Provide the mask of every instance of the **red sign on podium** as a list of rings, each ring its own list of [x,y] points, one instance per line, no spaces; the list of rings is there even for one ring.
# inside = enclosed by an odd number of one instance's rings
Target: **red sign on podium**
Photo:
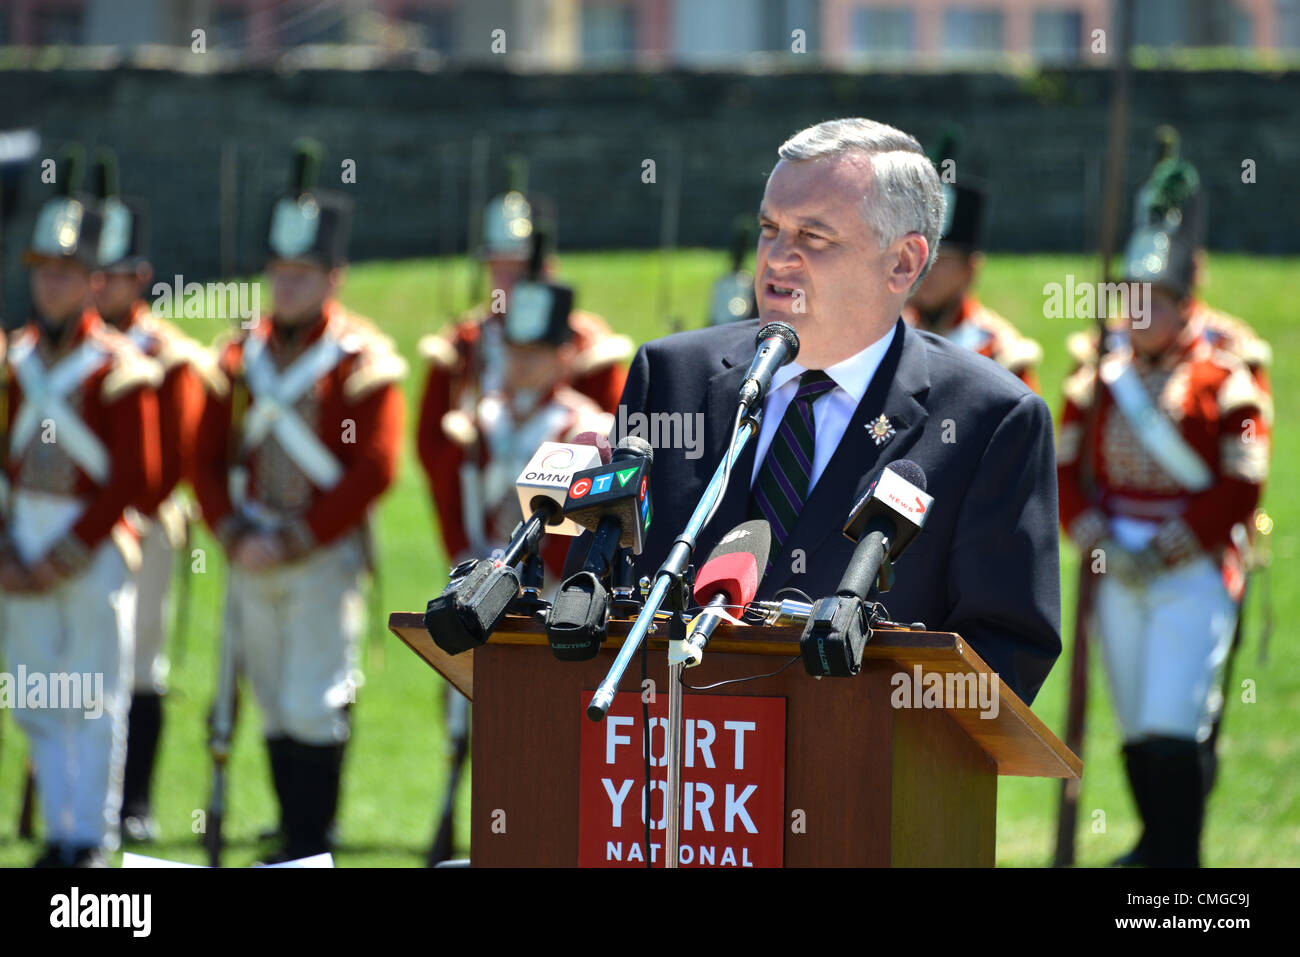
[[[679,857],[681,867],[779,867],[783,865],[784,809],[785,698],[708,695],[683,696],[681,827]],[[597,723],[582,717],[579,804],[579,867],[645,867],[645,779],[641,696],[633,691],[618,694],[604,721]],[[667,694],[659,694],[650,706],[651,742],[651,866],[664,867],[666,808]],[[584,691],[578,714],[583,714],[592,692]]]

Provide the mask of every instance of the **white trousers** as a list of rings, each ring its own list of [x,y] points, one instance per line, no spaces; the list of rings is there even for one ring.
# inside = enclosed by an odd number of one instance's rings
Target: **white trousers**
[[[167,690],[168,662],[163,652],[166,635],[167,595],[172,576],[175,553],[162,522],[152,521],[141,541],[142,557],[141,566],[137,574],[137,624],[134,662],[134,691],[161,694]]]
[[[50,690],[44,706],[16,708],[13,716],[29,738],[48,842],[87,846],[116,846],[126,747],[126,723],[132,683],[136,590],[120,552],[110,540],[98,546],[87,569],[40,596],[6,594],[3,613],[7,668],[13,673],[25,668],[29,689],[34,676],[43,676]],[[55,683],[80,685],[81,706],[67,707],[69,695],[54,693]]]
[[[1220,680],[1234,631],[1238,609],[1226,591],[1220,571],[1209,557],[1201,557],[1136,587],[1112,575],[1102,575],[1098,587],[1095,620],[1123,739],[1127,744],[1151,735],[1206,740],[1222,704]]]
[[[358,640],[363,628],[364,606],[361,590],[363,559],[359,535],[350,535],[298,562],[252,573],[232,566],[228,584],[226,629],[233,638],[237,666],[250,680],[264,715],[265,737],[287,736],[305,744],[326,745],[346,741],[350,729],[344,705],[355,699]]]

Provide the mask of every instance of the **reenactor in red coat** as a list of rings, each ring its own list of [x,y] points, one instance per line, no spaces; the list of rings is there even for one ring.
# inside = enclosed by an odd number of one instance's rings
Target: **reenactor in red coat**
[[[105,223],[100,242],[98,271],[104,277],[93,295],[96,308],[102,318],[160,366],[162,380],[156,392],[159,420],[159,484],[136,502],[127,517],[142,538],[141,568],[136,576],[137,599],[133,696],[130,709],[122,811],[122,829],[127,840],[139,842],[155,839],[157,830],[151,814],[150,790],[162,723],[163,701],[167,690],[168,662],[165,653],[167,599],[176,553],[188,539],[188,518],[178,494],[178,483],[189,474],[192,447],[206,390],[226,388],[211,351],[183,334],[176,326],[153,314],[144,297],[154,274],[149,257],[149,215],[144,202],[119,196],[116,161],[111,154],[101,153],[96,163],[96,194],[101,202]]]
[[[981,182],[962,173],[954,183],[942,182],[947,205],[937,258],[909,299],[903,317],[911,326],[943,336],[996,362],[1018,377],[1033,390],[1038,391],[1037,368],[1043,357],[1041,345],[1020,333],[1012,323],[982,303],[973,295],[972,290],[983,262],[981,250],[987,191]],[[942,154],[951,153],[951,147],[945,145]]]
[[[1272,348],[1245,320],[1211,306],[1197,293],[1207,270],[1208,253],[1204,245],[1209,221],[1203,202],[1195,200],[1188,209],[1189,223],[1180,226],[1180,235],[1194,247],[1189,298],[1189,322],[1213,348],[1234,354],[1248,366],[1260,387],[1271,396],[1271,388],[1268,371],[1272,361]],[[1137,197],[1135,217],[1140,223],[1151,217],[1152,207],[1177,203],[1185,205],[1187,198],[1196,195],[1200,189],[1199,176],[1193,164],[1180,156],[1178,134],[1170,127],[1161,127],[1158,132],[1160,157]],[[1079,332],[1067,337],[1067,348],[1075,368],[1096,360],[1097,335],[1094,329],[1087,332]],[[1123,317],[1116,317],[1112,324],[1121,333],[1125,324]]]
[[[1198,866],[1205,803],[1214,770],[1213,724],[1222,706],[1221,676],[1233,635],[1243,583],[1242,528],[1249,524],[1268,470],[1271,402],[1247,363],[1209,338],[1194,299],[1195,205],[1187,191],[1167,182],[1161,200],[1142,206],[1144,219],[1127,247],[1126,280],[1150,285],[1146,310],[1132,309],[1112,334],[1099,369],[1095,356],[1068,379],[1057,452],[1061,524],[1099,575],[1093,612],[1122,736],[1125,768],[1145,828],[1138,844],[1121,862],[1151,866]]]
[[[136,595],[133,573],[140,565],[140,541],[124,516],[129,506],[158,487],[157,367],[124,336],[105,325],[92,306],[103,214],[93,197],[78,193],[75,163],[56,172],[59,195],[41,208],[27,255],[34,312],[29,322],[9,335],[0,386],[0,446],[6,495],[0,541],[0,584],[4,589],[4,639],[8,666],[47,687],[50,700],[15,710],[16,721],[30,737],[32,759],[46,832],[46,849],[36,866],[103,866],[103,852],[117,846],[132,673]]]
[[[468,557],[483,557],[482,548],[501,543],[501,528],[508,532],[514,521],[504,517],[514,506],[513,481],[538,444],[588,429],[594,416],[616,410],[633,347],[629,338],[613,334],[603,319],[591,313],[571,309],[553,325],[531,330],[509,316],[515,287],[525,280],[544,284],[550,272],[543,224],[536,221],[531,203],[514,190],[492,201],[484,212],[484,244],[480,252],[492,285],[492,302],[471,311],[446,332],[422,338],[418,349],[429,365],[417,429],[417,448],[436,506],[444,547],[452,565]],[[509,472],[510,495],[504,497],[500,480],[483,485],[492,474]],[[553,570],[559,573],[564,550],[552,544]]]
[[[351,207],[346,197],[314,188],[314,150],[303,145],[290,192],[276,202],[270,223],[268,277],[276,309],[219,349],[219,367],[231,386],[224,395],[208,394],[195,447],[194,486],[205,519],[226,550],[230,564],[225,628],[260,706],[286,843],[279,860],[327,852],[338,801],[342,765],[357,681],[357,647],[362,625],[362,577],[367,567],[366,525],[369,511],[394,478],[403,428],[403,400],[399,384],[407,368],[388,340],[366,321],[346,312],[335,297],[345,270]]]

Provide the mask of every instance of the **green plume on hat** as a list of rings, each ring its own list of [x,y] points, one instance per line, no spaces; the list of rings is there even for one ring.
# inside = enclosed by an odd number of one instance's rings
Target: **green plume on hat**
[[[96,151],[92,171],[92,185],[93,195],[98,199],[103,199],[120,196],[120,174],[118,162],[115,154],[111,149],[101,148]]]
[[[299,194],[309,192],[317,183],[324,151],[321,143],[313,138],[301,137],[293,143],[293,162],[291,184],[291,189],[296,190]]]
[[[1138,201],[1138,215],[1149,222],[1163,220],[1173,211],[1182,211],[1201,190],[1200,177],[1195,167],[1180,156],[1180,136],[1174,128],[1168,125],[1157,128],[1156,137],[1159,148],[1159,158],[1147,181],[1139,192]]]
[[[74,142],[66,145],[56,166],[56,194],[63,196],[70,196],[79,191],[84,171],[85,157],[85,149],[79,144]]]

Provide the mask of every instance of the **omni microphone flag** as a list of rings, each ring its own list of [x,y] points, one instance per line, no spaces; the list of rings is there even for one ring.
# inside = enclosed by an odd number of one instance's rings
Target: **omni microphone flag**
[[[609,462],[609,447],[606,439],[603,451],[595,443],[596,435],[585,432],[579,439],[591,434],[594,441],[590,444],[567,444],[548,442],[542,444],[518,476],[516,486],[522,516],[526,518],[549,502],[555,505],[554,514],[547,522],[545,531],[549,534],[576,536],[585,528],[563,514],[564,507],[569,488],[577,475],[594,468],[599,469],[603,462]]]

